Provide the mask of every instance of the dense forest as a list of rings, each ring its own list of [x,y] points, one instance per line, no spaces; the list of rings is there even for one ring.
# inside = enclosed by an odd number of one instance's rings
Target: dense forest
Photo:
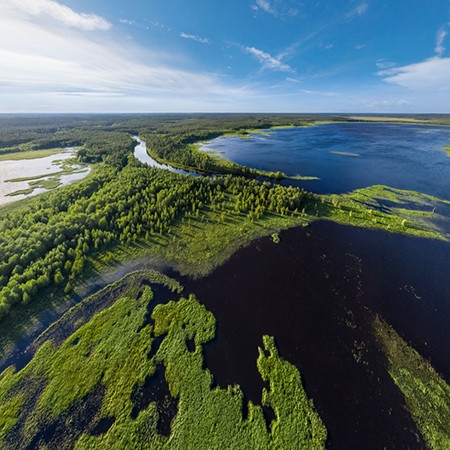
[[[222,220],[226,221],[231,213],[245,213],[249,220],[257,219],[267,212],[273,212],[283,215],[298,213],[313,196],[298,189],[283,187],[232,176],[205,178],[185,176],[162,170],[136,166],[140,163],[132,162],[122,170],[104,166],[86,181],[39,199],[25,213],[21,211],[8,213],[0,223],[0,250],[3,257],[0,267],[0,314],[3,318],[14,304],[30,301],[41,289],[52,284],[63,285],[66,292],[70,292],[72,282],[82,274],[86,256],[114,243],[136,241],[140,236],[148,239],[153,234],[168,233],[174,221],[199,217],[204,206],[220,212]]]
[[[246,133],[247,129],[310,124],[321,117],[285,115],[227,115],[153,116],[99,116],[91,117],[77,116],[72,119],[58,116],[53,124],[44,126],[41,119],[31,117],[23,119],[22,127],[13,126],[14,121],[1,120],[0,153],[65,146],[78,146],[77,159],[95,165],[93,173],[84,181],[37,198],[25,206],[4,210],[0,218],[0,319],[6,317],[14,305],[30,302],[44,288],[55,286],[66,293],[70,293],[76,280],[83,275],[87,258],[119,244],[133,243],[139,239],[150,242],[153,235],[169,235],[173,225],[180,222],[190,224],[191,219],[205,220],[205,212],[213,211],[221,223],[235,220],[253,222],[271,215],[293,218],[292,226],[308,213],[313,216],[332,216],[336,212],[341,215],[340,221],[357,221],[358,217],[352,210],[364,209],[368,203],[358,201],[359,192],[354,199],[320,197],[295,188],[255,179],[257,172],[235,164],[227,164],[193,148],[190,144],[226,133]],[[135,143],[131,137],[136,134],[144,137],[152,151],[166,161],[216,175],[204,177],[193,177],[147,167],[136,160],[131,153]],[[389,215],[380,213],[376,205],[357,223],[375,226],[392,225]],[[400,231],[405,228],[403,219],[394,223]],[[345,120],[338,116],[328,120]]]

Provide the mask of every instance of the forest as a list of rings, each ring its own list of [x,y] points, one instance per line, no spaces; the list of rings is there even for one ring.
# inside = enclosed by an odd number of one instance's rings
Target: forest
[[[182,223],[189,228],[192,221],[208,222],[207,213],[212,213],[216,224],[238,221],[248,223],[263,222],[271,216],[285,217],[284,227],[304,222],[308,218],[327,217],[364,226],[390,228],[394,231],[439,236],[417,226],[405,227],[406,219],[393,212],[383,213],[378,205],[359,201],[360,191],[351,196],[319,196],[294,188],[256,178],[258,172],[233,163],[227,164],[193,148],[190,144],[231,132],[245,134],[248,129],[310,124],[321,117],[283,115],[267,116],[214,115],[200,116],[103,117],[64,119],[59,117],[54,125],[44,127],[36,118],[24,119],[24,128],[14,127],[7,120],[1,125],[0,154],[12,151],[48,148],[63,145],[78,146],[77,159],[95,166],[92,174],[80,183],[46,194],[21,205],[4,208],[0,220],[0,320],[6,317],[15,305],[28,303],[45,289],[51,287],[70,295],[74,285],[84,276],[87,261],[120,244],[125,245],[141,240],[155,246],[152,236],[169,236],[174,225]],[[165,161],[214,175],[194,177],[146,167],[132,156],[134,133],[144,137],[149,148]],[[269,228],[266,235],[279,230]],[[344,120],[338,117],[327,120]],[[377,198],[383,197],[376,191]]]

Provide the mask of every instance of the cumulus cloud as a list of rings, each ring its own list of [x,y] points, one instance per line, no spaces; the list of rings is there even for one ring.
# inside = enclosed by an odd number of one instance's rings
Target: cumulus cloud
[[[378,72],[378,75],[384,77],[384,81],[391,84],[395,84],[416,91],[428,91],[437,92],[450,91],[449,75],[450,71],[450,58],[433,57],[424,61],[399,67],[392,68]]]
[[[185,39],[192,40],[199,43],[205,44],[209,44],[210,42],[208,38],[201,37],[197,35],[189,34],[182,32],[179,36]]]
[[[294,72],[294,69],[288,65],[282,62],[280,58],[273,57],[268,53],[254,47],[245,47],[244,50],[247,53],[252,55],[259,61],[263,68],[279,71],[286,72]]]
[[[111,24],[104,18],[94,14],[77,12],[65,5],[53,0],[3,0],[3,7],[5,7],[11,12],[17,12],[30,17],[40,17],[50,19],[57,22],[62,25],[86,31],[101,30],[105,31],[111,29]]]

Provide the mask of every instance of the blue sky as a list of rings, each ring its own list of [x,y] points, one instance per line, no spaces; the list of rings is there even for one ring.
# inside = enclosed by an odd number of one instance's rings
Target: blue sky
[[[450,49],[450,0],[394,0],[231,0],[224,2],[203,0],[0,0],[0,112],[346,112],[433,112],[450,113]]]

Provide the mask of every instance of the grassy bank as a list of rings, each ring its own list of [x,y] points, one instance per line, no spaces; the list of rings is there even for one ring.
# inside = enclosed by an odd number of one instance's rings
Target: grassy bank
[[[393,380],[404,396],[408,410],[416,423],[430,449],[435,450],[441,450],[450,448],[450,387],[429,363],[402,339],[395,330],[379,318],[374,321],[375,332],[388,361],[388,370]]]

